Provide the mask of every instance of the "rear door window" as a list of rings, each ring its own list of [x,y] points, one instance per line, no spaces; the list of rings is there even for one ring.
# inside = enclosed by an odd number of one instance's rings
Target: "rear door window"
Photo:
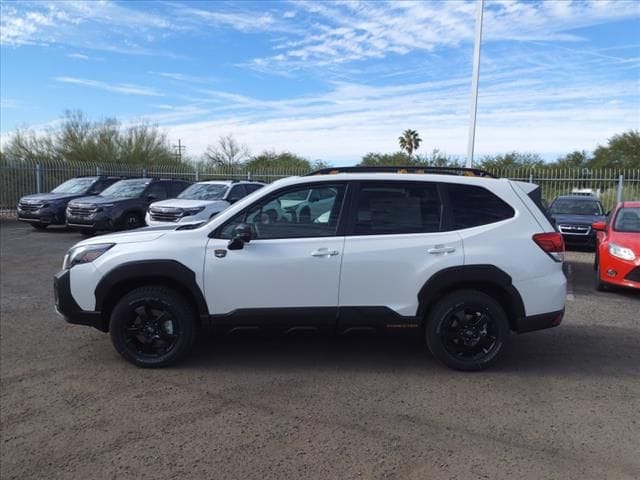
[[[366,182],[361,184],[358,195],[353,230],[354,235],[379,235],[438,232],[441,228],[441,204],[438,192],[437,184],[428,182]]]
[[[513,217],[516,214],[512,207],[495,195],[486,189],[482,187],[472,185],[456,184],[447,184],[447,188],[453,225],[456,230],[494,223]]]

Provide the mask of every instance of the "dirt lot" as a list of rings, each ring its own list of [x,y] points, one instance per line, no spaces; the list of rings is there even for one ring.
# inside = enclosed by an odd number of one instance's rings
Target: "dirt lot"
[[[113,350],[106,335],[86,327],[66,325],[53,311],[51,277],[59,269],[65,250],[82,237],[70,232],[38,232],[14,222],[2,221],[1,226],[0,419],[2,429],[0,467],[1,479],[56,478],[174,478],[267,479],[298,478],[597,479],[640,478],[640,297],[625,292],[599,293],[592,290],[592,253],[572,252],[568,254],[573,293],[569,298],[565,323],[556,329],[518,336],[509,355],[492,371],[470,374],[450,371],[436,363],[426,351],[421,337],[415,332],[340,337],[208,336],[199,343],[196,353],[179,367],[154,371],[138,369],[123,361]]]

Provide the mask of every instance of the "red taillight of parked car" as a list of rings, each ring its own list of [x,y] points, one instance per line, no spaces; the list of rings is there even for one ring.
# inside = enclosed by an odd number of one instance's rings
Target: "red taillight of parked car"
[[[534,242],[554,260],[561,263],[564,259],[564,251],[565,251],[563,238],[561,233],[557,232],[552,232],[548,233],[542,233],[534,234],[532,238]]]

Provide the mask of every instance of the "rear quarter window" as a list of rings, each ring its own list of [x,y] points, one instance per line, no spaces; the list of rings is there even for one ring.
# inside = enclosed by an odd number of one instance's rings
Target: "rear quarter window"
[[[454,229],[462,229],[489,224],[505,220],[513,217],[516,213],[511,206],[485,188],[472,185],[452,184],[448,184],[447,187],[451,211],[451,215]]]

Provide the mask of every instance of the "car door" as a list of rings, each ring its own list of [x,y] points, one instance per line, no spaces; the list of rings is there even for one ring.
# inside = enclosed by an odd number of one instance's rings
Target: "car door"
[[[358,323],[384,321],[396,314],[407,317],[416,316],[418,307],[418,291],[434,273],[446,268],[464,264],[464,255],[462,241],[458,233],[445,230],[439,184],[432,182],[372,181],[359,183],[346,233],[340,283],[339,302],[341,324],[346,318],[354,319],[348,314],[360,312]],[[382,313],[381,318],[375,319],[377,313]]]
[[[258,200],[217,229],[208,243],[205,262],[205,294],[210,311],[217,315],[227,315],[231,318],[242,319],[245,314],[266,314],[273,320],[305,322],[323,322],[335,324],[338,298],[338,284],[345,237],[341,233],[341,213],[347,188],[345,183],[334,185],[334,195],[332,204],[327,203],[327,211],[308,221],[296,215],[296,204],[305,201],[315,189],[323,188],[326,184],[301,185],[282,189]],[[227,246],[236,226],[241,223],[247,223],[252,229],[252,240],[239,250],[229,250]]]

